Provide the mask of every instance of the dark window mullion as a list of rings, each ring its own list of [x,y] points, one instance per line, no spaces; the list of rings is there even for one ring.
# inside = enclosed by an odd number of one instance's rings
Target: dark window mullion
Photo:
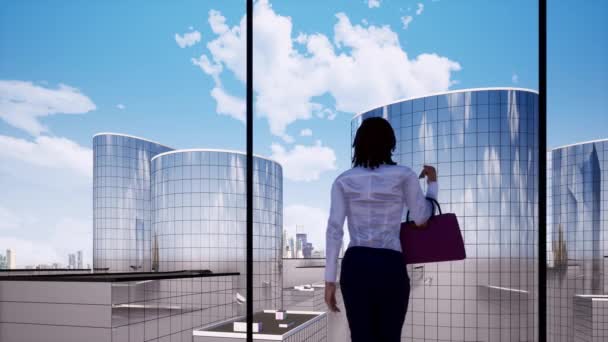
[[[543,342],[547,341],[546,296],[546,289],[547,283],[546,278],[547,266],[546,243],[547,220],[546,218],[547,170],[547,166],[546,115],[546,51],[546,0],[539,0],[539,86],[539,126],[538,177],[538,206],[538,222],[539,226],[538,249],[538,320],[539,342]]]
[[[246,340],[249,342],[253,342],[253,334],[252,330],[253,316],[253,114],[252,65],[252,40],[253,0],[247,0],[246,25],[246,118],[246,195],[247,206],[246,215],[246,245],[246,299],[246,321],[247,325]]]

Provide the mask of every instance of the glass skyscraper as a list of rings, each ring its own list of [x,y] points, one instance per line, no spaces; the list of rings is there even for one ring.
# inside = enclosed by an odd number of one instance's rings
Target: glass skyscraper
[[[102,133],[94,136],[94,187],[93,192],[94,214],[94,246],[93,263],[95,268],[109,268],[109,272],[152,271],[172,271],[208,269],[214,272],[240,272],[235,290],[244,301],[246,297],[246,155],[239,152],[205,149],[176,150],[141,138],[111,133]],[[282,167],[270,159],[254,156],[254,166],[254,296],[256,310],[280,308],[282,292]]]
[[[552,210],[548,212],[551,216],[548,220],[548,255],[547,294],[548,334],[550,342],[562,342],[579,340],[598,341],[605,341],[608,337],[605,326],[598,327],[593,324],[608,321],[608,260],[608,240],[606,234],[608,230],[608,140],[599,140],[555,148],[551,152],[550,158],[551,196],[547,202]]]
[[[154,268],[160,271],[172,271],[196,269],[208,269],[214,272],[240,272],[237,290],[246,298],[246,154],[220,150],[194,149],[190,150],[177,150],[160,154],[152,158],[152,196],[153,224],[152,251]],[[259,310],[281,307],[282,285],[282,242],[282,168],[277,162],[260,157],[254,157],[254,266],[253,285],[254,309]]]
[[[108,133],[99,133],[93,137],[93,156],[94,160],[93,175],[93,268],[108,268],[110,272],[150,271],[151,260],[150,249],[151,245],[150,172],[150,160],[157,154],[172,150],[172,148],[141,138],[122,134]]]
[[[409,166],[418,172],[425,163],[436,166],[439,178],[439,202],[444,212],[452,212],[457,215],[466,246],[467,260],[408,266],[412,289],[403,334],[404,341],[535,341],[537,334],[537,285],[538,183],[537,179],[538,157],[538,94],[534,91],[515,88],[485,88],[453,91],[427,96],[402,100],[381,106],[357,115],[352,121],[352,139],[364,118],[382,116],[390,122],[396,133],[397,145],[394,158],[399,164]]]

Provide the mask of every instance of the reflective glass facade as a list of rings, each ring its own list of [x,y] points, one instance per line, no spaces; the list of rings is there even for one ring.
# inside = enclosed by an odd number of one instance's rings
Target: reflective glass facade
[[[537,180],[538,144],[538,94],[524,89],[494,88],[457,91],[431,96],[405,100],[376,108],[355,117],[352,121],[352,139],[363,119],[379,115],[389,120],[396,133],[397,145],[394,158],[399,164],[409,166],[418,172],[425,163],[436,166],[439,177],[439,202],[443,210],[457,215],[466,245],[467,259],[463,261],[415,265],[408,265],[412,288],[403,336],[404,341],[535,341],[537,333],[537,266],[538,184]]]
[[[94,158],[93,187],[93,268],[107,268],[112,272],[151,271],[151,220],[150,197],[150,160],[157,154],[173,149],[144,139],[125,135],[109,133],[101,133],[93,137],[93,154]]]
[[[188,269],[209,269],[215,272],[240,272],[237,290],[246,298],[246,156],[242,153],[208,150],[179,150],[155,156],[152,161],[153,235],[152,250],[154,267],[161,271],[172,271]],[[254,258],[253,293],[255,310],[279,308],[281,304],[282,288],[281,266],[282,262],[281,248],[282,218],[282,167],[277,163],[264,158],[254,157]]]
[[[548,259],[549,263],[547,272],[548,292],[547,308],[549,341],[556,342],[580,340],[591,341],[597,340],[582,338],[577,335],[603,337],[608,321],[605,311],[608,292],[608,239],[606,234],[608,230],[608,139],[556,148],[551,153],[551,196],[548,202],[552,209],[549,213],[551,217],[548,221]]]

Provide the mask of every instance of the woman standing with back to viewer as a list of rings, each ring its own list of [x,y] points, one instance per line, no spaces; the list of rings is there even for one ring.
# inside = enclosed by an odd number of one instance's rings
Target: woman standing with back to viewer
[[[344,222],[347,217],[350,241],[342,261],[340,280],[352,342],[399,342],[409,299],[410,284],[401,249],[400,236],[400,225],[405,205],[410,210],[410,216],[417,225],[424,225],[432,213],[432,205],[423,195],[417,175],[408,167],[396,165],[392,158],[396,143],[395,134],[388,121],[379,117],[365,119],[357,131],[353,144],[354,150],[353,167],[337,177],[331,188],[331,206],[326,235],[325,301],[332,312],[339,312],[335,299],[338,254],[342,244]],[[436,169],[425,165],[419,178],[426,176],[428,184],[426,196],[436,199],[438,190]]]

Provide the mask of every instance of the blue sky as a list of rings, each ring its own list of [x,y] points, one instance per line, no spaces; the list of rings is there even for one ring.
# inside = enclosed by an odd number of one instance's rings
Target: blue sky
[[[94,133],[108,131],[137,135],[178,148],[204,147],[245,150],[243,115],[245,46],[242,18],[246,8],[235,1],[125,2],[115,1],[93,2],[65,1],[58,3],[31,1],[9,1],[0,10],[0,192],[0,249],[15,248],[18,265],[67,261],[67,254],[81,248],[90,262],[91,238],[91,140]],[[388,1],[324,1],[257,1],[254,22],[254,86],[256,90],[255,153],[275,158],[284,164],[284,225],[292,234],[297,223],[310,234],[316,247],[321,247],[329,202],[328,189],[333,179],[349,166],[350,119],[355,113],[385,101],[442,90],[492,86],[512,86],[537,89],[537,5],[530,1]],[[549,120],[548,143],[553,146],[606,137],[608,122],[607,108],[608,66],[607,24],[599,16],[608,10],[606,2],[590,1],[575,5],[549,0]]]

